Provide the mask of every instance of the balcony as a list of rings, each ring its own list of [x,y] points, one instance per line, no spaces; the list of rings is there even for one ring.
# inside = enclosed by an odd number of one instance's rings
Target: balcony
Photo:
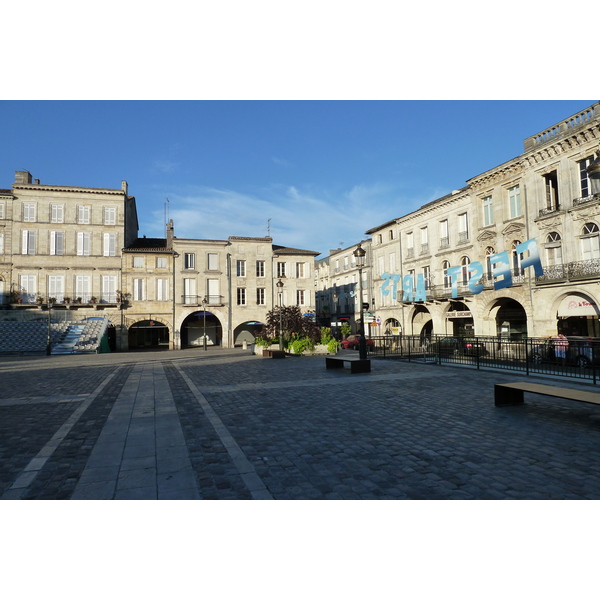
[[[589,279],[595,279],[600,278],[600,259],[593,259],[584,261],[577,261],[569,263],[544,267],[544,275],[535,278],[536,285],[540,285]]]
[[[204,306],[224,306],[223,297],[219,295],[202,296],[194,295],[183,295],[181,298],[181,304],[188,306],[202,306],[204,301]]]
[[[586,205],[592,202],[598,202],[600,199],[600,195],[596,194],[592,194],[587,196],[574,199],[573,202],[573,208],[580,207],[578,206]]]
[[[444,237],[440,238],[440,244],[439,248],[440,250],[444,249],[449,248],[450,244],[449,239],[449,237]]]
[[[458,233],[458,243],[461,244],[468,243],[469,241],[469,236],[468,232],[464,231]]]

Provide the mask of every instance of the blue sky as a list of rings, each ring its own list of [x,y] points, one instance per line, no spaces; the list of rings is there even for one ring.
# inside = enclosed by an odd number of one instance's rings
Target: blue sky
[[[223,239],[229,236],[265,236],[269,227],[275,243],[327,253],[329,249],[352,244],[365,237],[363,231],[401,215],[465,185],[466,180],[523,152],[523,140],[592,104],[594,100],[576,101],[51,101],[0,101],[0,128],[4,142],[0,147],[1,187],[11,187],[15,170],[28,170],[43,183],[118,188],[124,179],[137,200],[141,235],[163,237],[166,199],[177,237]]]

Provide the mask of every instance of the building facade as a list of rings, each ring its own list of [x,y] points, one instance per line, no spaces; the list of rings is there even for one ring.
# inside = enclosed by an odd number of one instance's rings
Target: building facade
[[[411,213],[368,230],[372,238],[372,276],[375,311],[383,323],[398,327],[406,334],[426,336],[432,334],[544,337],[559,333],[600,337],[600,190],[598,186],[600,146],[600,102],[525,140],[523,154],[467,181],[465,187],[426,205]],[[542,272],[530,265],[537,249]]]
[[[172,220],[167,224],[165,238],[139,238],[135,198],[128,196],[126,181],[119,190],[42,185],[27,172],[17,171],[13,188],[0,190],[0,298],[3,308],[15,310],[65,310],[88,314],[93,318],[106,315],[110,323],[113,349],[172,348],[219,345],[225,347],[252,341],[266,319],[266,313],[279,303],[298,305],[306,313],[314,313],[313,265],[317,252],[274,245],[272,238],[230,237],[226,240],[177,239]],[[281,290],[275,285],[279,280],[283,283]]]

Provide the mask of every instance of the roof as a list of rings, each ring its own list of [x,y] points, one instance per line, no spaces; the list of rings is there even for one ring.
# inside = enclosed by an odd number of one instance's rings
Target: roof
[[[320,252],[313,251],[293,248],[281,246],[273,244],[272,247],[273,252],[280,255],[284,254],[285,255],[308,255],[317,256],[321,254]]]
[[[171,249],[167,248],[167,240],[164,238],[148,238],[144,237],[142,238],[138,238],[129,246],[123,249],[124,252],[141,251],[155,251],[171,252]]]

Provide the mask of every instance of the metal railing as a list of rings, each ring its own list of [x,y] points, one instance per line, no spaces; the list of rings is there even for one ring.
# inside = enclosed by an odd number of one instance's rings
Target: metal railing
[[[550,375],[589,380],[595,384],[600,374],[600,338],[568,338],[568,346],[561,346],[552,338],[535,338],[513,339],[497,337],[468,337],[433,335],[428,337],[399,335],[372,337],[373,345],[369,345],[369,353],[377,358],[396,359],[441,364],[455,364],[466,365],[480,369],[493,369]],[[561,354],[560,347],[565,349],[563,358]]]

